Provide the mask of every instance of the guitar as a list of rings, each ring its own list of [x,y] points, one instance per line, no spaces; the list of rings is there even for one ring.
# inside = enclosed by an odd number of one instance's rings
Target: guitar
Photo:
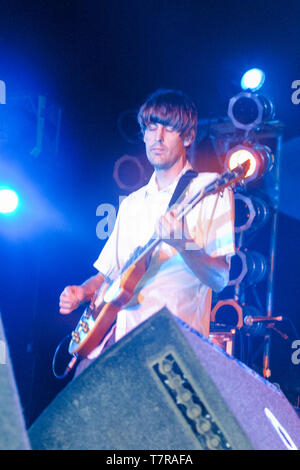
[[[118,313],[133,297],[135,288],[147,270],[148,262],[152,253],[157,245],[162,241],[155,233],[144,247],[138,247],[125,265],[116,279],[112,283],[104,282],[95,293],[90,303],[85,310],[71,336],[71,340],[69,346],[69,353],[77,358],[82,358],[88,356],[99,344],[103,340],[110,330],[115,322]],[[249,159],[232,171],[227,171],[196,193],[190,200],[180,207],[175,210],[175,217],[180,221],[186,215],[201,201],[207,196],[221,192],[228,187],[234,188],[237,184],[242,184],[249,167]],[[170,210],[174,210],[174,205]]]

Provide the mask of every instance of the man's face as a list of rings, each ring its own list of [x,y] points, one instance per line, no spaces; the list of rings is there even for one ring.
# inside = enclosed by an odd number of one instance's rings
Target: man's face
[[[159,123],[150,123],[147,127],[144,134],[144,139],[147,157],[149,161],[155,169],[169,169],[181,158],[185,158],[186,152],[186,145],[179,133],[169,126],[164,126]]]

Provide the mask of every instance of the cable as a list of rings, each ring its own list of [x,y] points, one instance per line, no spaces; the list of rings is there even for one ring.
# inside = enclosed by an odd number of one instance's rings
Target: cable
[[[59,350],[66,341],[71,339],[71,334],[68,334],[61,340],[56,349],[53,357],[52,364],[52,371],[55,377],[60,380],[64,379],[74,367],[78,359],[78,357],[74,355],[71,360],[68,364],[63,374],[60,375],[56,373],[55,368],[55,364]]]

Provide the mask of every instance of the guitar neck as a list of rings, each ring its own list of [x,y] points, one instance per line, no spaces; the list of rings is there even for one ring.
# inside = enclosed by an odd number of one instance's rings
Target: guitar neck
[[[159,237],[154,233],[153,235],[147,243],[142,247],[138,247],[130,258],[126,263],[122,269],[121,274],[125,272],[130,266],[139,261],[144,257],[150,255],[155,248],[161,241],[160,237]]]
[[[228,182],[226,178],[227,174],[225,174],[215,180],[211,183],[200,190],[188,201],[184,205],[178,212],[176,215],[177,220],[181,220],[199,203],[206,197],[209,195],[215,194],[219,192],[222,192],[225,188],[229,186]],[[230,185],[234,184],[236,180],[231,180]],[[240,175],[236,179],[240,180]]]

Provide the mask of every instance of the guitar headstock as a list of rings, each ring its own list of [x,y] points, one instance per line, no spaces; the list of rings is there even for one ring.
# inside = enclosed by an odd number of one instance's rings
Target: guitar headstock
[[[229,187],[234,190],[239,184],[241,186],[245,184],[246,176],[248,171],[250,167],[250,160],[246,160],[246,161],[240,164],[232,170],[227,170],[217,179],[216,183],[216,187],[217,191],[221,191],[227,187]]]

